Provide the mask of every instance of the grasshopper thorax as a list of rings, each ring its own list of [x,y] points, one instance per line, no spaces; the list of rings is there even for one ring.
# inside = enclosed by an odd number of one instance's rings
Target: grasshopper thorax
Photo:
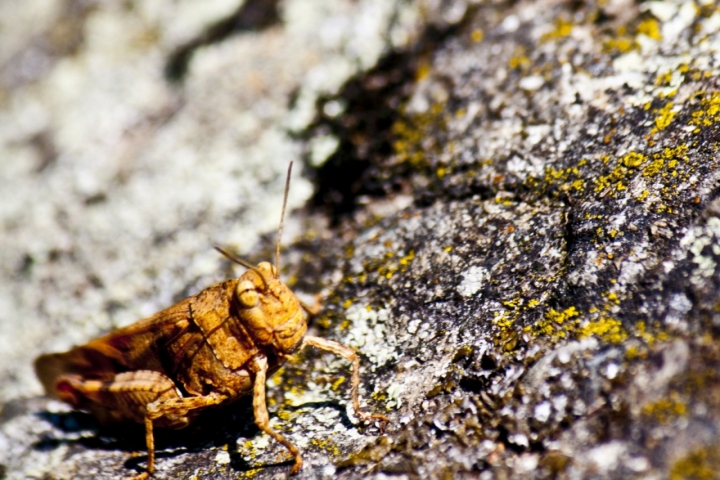
[[[267,262],[262,262],[255,268],[246,272],[239,278],[235,291],[235,300],[238,307],[238,318],[255,342],[259,345],[272,347],[277,354],[286,355],[292,353],[300,344],[307,330],[307,315],[296,295],[280,280],[276,267]]]

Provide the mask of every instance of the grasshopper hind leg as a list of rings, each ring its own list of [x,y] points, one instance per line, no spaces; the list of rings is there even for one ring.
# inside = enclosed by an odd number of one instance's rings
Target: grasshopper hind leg
[[[227,399],[227,396],[213,393],[205,396],[198,396],[167,398],[162,398],[146,406],[144,422],[146,429],[146,442],[148,450],[148,461],[147,473],[151,475],[154,471],[154,442],[153,427],[155,421],[160,420],[159,424],[164,427],[177,428],[181,428],[187,425],[199,410],[211,406],[220,404]],[[148,477],[141,474],[137,479],[141,480]]]
[[[148,457],[146,470],[132,480],[144,480],[154,472],[155,466],[154,426],[179,429],[188,425],[199,409],[222,402],[226,397],[219,395],[197,396],[183,397],[170,378],[161,373],[147,370],[118,373],[114,378],[108,381],[92,380],[84,380],[77,375],[62,375],[57,379],[56,388],[61,398],[76,407],[91,410],[103,423],[114,423],[131,420],[145,425]]]

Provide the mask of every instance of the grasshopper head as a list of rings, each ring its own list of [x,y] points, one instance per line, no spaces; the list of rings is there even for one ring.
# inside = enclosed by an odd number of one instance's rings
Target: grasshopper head
[[[279,278],[280,262],[280,246],[293,162],[290,162],[287,175],[280,223],[275,247],[275,266],[268,262],[262,262],[256,267],[218,247],[214,247],[226,257],[250,269],[238,279],[235,294],[239,320],[253,338],[256,344],[270,347],[280,356],[291,354],[300,346],[307,329],[307,314],[298,298]]]
[[[262,262],[255,268],[246,272],[239,278],[235,293],[238,307],[238,318],[257,344],[265,346],[271,346],[275,352],[284,355],[292,353],[300,344],[307,330],[307,315],[296,295],[280,280],[276,267],[267,262]]]

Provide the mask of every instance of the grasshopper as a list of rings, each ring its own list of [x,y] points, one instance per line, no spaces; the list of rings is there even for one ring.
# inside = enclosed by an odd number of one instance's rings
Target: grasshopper
[[[362,412],[359,401],[360,359],[353,349],[339,343],[306,334],[308,316],[317,313],[319,306],[306,306],[280,279],[280,244],[292,168],[292,161],[288,169],[280,224],[275,249],[275,266],[266,261],[254,266],[219,247],[214,247],[226,257],[248,269],[243,275],[208,288],[150,317],[66,352],[42,355],[35,362],[36,372],[48,395],[61,399],[77,409],[89,410],[102,423],[137,422],[145,425],[147,452],[147,468],[136,479],[147,479],[155,471],[154,427],[179,429],[188,426],[203,409],[229,403],[249,394],[253,396],[254,421],[259,428],[285,447],[295,459],[291,474],[299,473],[303,464],[301,453],[293,443],[269,425],[265,386],[267,378],[282,366],[290,356],[308,345],[333,353],[352,363],[351,398],[355,414],[363,423],[376,419],[387,422],[386,416]]]

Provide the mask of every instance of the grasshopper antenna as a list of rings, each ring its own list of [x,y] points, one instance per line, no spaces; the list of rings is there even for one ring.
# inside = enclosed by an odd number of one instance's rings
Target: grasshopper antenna
[[[269,289],[268,288],[268,284],[262,272],[245,260],[241,258],[218,246],[213,247],[224,256],[230,260],[243,266],[251,270],[259,275],[263,283],[265,290]]]
[[[285,213],[286,209],[286,205],[289,192],[290,183],[293,161],[291,161],[288,168],[282,210],[276,243],[275,260],[275,266],[277,274],[277,278],[279,278],[280,272],[280,248],[282,232],[284,224]]]

